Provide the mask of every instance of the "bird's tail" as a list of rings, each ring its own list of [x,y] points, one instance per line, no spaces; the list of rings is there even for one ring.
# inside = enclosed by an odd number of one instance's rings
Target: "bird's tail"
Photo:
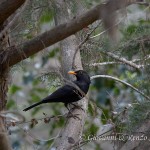
[[[27,111],[33,108],[34,107],[35,107],[43,103],[43,101],[41,101],[39,102],[34,104],[24,109],[23,111]]]

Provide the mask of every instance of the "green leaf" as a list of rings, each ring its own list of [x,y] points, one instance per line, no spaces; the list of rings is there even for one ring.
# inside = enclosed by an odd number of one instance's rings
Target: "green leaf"
[[[128,34],[130,35],[136,32],[137,28],[137,26],[133,24],[133,25],[128,26],[127,31]]]
[[[33,90],[39,93],[47,93],[49,91],[47,89],[43,88],[37,88],[33,89]]]
[[[37,108],[33,109],[32,114],[31,112],[32,116],[34,116],[39,112],[41,108],[39,107],[35,107]]]
[[[53,18],[53,12],[50,10],[46,10],[43,14],[40,19],[40,23],[46,23],[50,22]]]
[[[30,95],[32,99],[33,102],[37,102],[42,99],[41,98],[41,97],[34,93],[31,93]]]
[[[39,80],[35,79],[34,79],[32,83],[33,86],[35,86],[39,84]]]
[[[57,48],[53,49],[50,53],[49,51],[49,56],[50,58],[54,57],[59,50],[59,48]]]
[[[91,102],[90,102],[88,106],[88,110],[91,115],[95,117],[97,113],[97,106],[95,106],[95,104]]]
[[[99,127],[94,124],[92,124],[90,128],[90,134],[92,135],[96,135],[96,134],[99,129]]]
[[[7,103],[6,107],[8,108],[6,109],[9,109],[15,106],[15,101],[12,99],[10,99]]]
[[[21,91],[21,87],[18,86],[14,84],[15,85],[12,85],[9,89],[10,94],[12,94],[12,95],[19,91],[20,89]]]
[[[120,91],[116,86],[113,90],[114,91],[114,95],[119,95]]]

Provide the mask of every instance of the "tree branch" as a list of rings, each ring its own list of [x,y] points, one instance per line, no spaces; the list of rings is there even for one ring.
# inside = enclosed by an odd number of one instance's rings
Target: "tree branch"
[[[87,42],[85,41],[88,41],[90,37],[90,36],[96,29],[100,24],[99,22],[89,33],[88,32],[86,36],[80,44],[76,47],[75,52],[73,58],[72,67],[73,69],[75,65],[74,62],[75,64],[75,59],[78,52],[82,46],[83,45]]]
[[[2,0],[0,3],[0,25],[2,25],[6,19],[16,11],[25,1],[26,0]]]
[[[134,68],[139,69],[139,66],[132,62],[133,61],[128,61],[128,60],[122,57],[120,57],[112,53],[108,52],[101,51],[101,53],[106,55],[112,58],[114,58],[114,59],[126,64]]]
[[[16,12],[15,10],[15,14],[14,12],[12,16],[11,14],[11,18],[10,16],[8,20],[7,18],[7,23],[5,23],[5,25],[0,33],[0,39],[1,39],[3,35],[7,32],[18,19],[20,15],[24,10],[25,9],[27,4],[28,4],[29,0],[26,0],[24,4],[25,5],[22,5]]]
[[[59,25],[48,31],[28,41],[17,46],[12,46],[2,53],[0,55],[0,64],[11,66],[23,60],[36,53],[40,51],[46,47],[50,46],[60,41],[82,29],[97,20],[102,18],[102,16],[105,11],[105,10],[110,9],[109,13],[110,12],[113,12],[117,10],[125,7],[125,6],[133,3],[137,1],[136,0],[129,2],[131,1],[127,1],[125,5],[121,4],[126,2],[124,1],[126,0],[112,0],[110,1],[109,1],[105,4],[100,4],[96,6],[90,10],[83,14],[79,16],[74,19],[70,20],[68,23],[64,23]],[[44,46],[43,44],[44,42]]]
[[[68,149],[72,149],[70,148],[79,138],[81,134],[82,136],[83,127],[85,122],[86,112],[81,109],[76,109],[76,108],[71,110],[71,114],[75,115],[78,114],[77,116],[79,119],[72,117],[67,119],[67,120],[57,139],[54,141],[54,145],[51,147],[62,150],[63,149],[67,150]],[[61,76],[63,75],[67,80],[71,78],[65,73],[72,68],[73,56],[74,56],[78,41],[77,37],[73,35],[60,42],[61,54],[62,59],[61,60],[61,65],[62,75],[60,74]],[[57,24],[57,25],[63,23],[69,19],[69,18],[72,14],[71,13],[69,14],[67,9],[66,7],[69,1],[59,0],[54,0],[52,1],[56,12],[55,20]],[[82,66],[80,54],[80,52],[77,52],[77,56],[74,61],[75,61],[76,70],[77,69],[83,69]],[[88,100],[85,98],[81,100],[83,101],[78,102],[78,104],[80,103],[81,104],[83,109],[86,110],[87,110]],[[72,85],[70,86],[74,86],[74,84],[71,82],[68,83]],[[76,1],[77,0],[73,0],[69,3],[72,3]],[[78,13],[80,13],[80,10],[77,10]],[[78,90],[78,86],[77,88],[75,84],[75,89],[76,87]],[[69,5],[68,8],[70,8]]]
[[[102,66],[107,65],[120,64],[125,64],[122,62],[102,62],[100,63],[93,63],[88,65],[91,67]]]
[[[150,100],[150,97],[149,97],[143,93],[143,92],[136,88],[132,85],[126,82],[115,77],[110,76],[106,75],[94,75],[96,76],[92,76],[91,79],[91,80],[97,78],[105,78],[112,79],[116,81],[120,82],[126,85],[134,90],[139,93],[144,97],[149,100]]]

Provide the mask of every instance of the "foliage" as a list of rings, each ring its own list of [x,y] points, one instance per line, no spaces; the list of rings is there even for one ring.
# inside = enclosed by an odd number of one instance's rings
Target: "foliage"
[[[150,91],[148,87],[150,86],[149,77],[149,59],[144,59],[150,54],[149,49],[150,45],[149,40],[150,28],[150,24],[149,20],[141,19],[136,22],[132,22],[129,24],[123,24],[119,25],[119,30],[122,37],[117,45],[112,45],[107,34],[105,33],[100,36],[88,39],[85,44],[81,48],[81,56],[84,69],[88,71],[90,75],[105,74],[115,76],[131,84],[149,96]],[[43,133],[48,137],[55,137],[64,125],[67,118],[63,117],[57,118],[57,116],[67,111],[62,104],[48,104],[37,107],[27,113],[21,113],[24,107],[37,102],[54,91],[63,84],[62,80],[57,73],[59,64],[56,63],[60,61],[61,56],[59,47],[58,45],[46,49],[47,52],[41,53],[39,55],[33,56],[26,60],[21,64],[17,65],[15,69],[21,68],[22,74],[18,73],[9,90],[9,97],[7,107],[10,110],[18,109],[19,112],[29,120],[32,120],[26,127],[33,130],[33,136],[36,131],[37,135],[42,137]],[[100,79],[102,78],[93,80],[90,88],[89,97],[90,101],[88,109],[88,117],[86,121],[84,132],[85,136],[92,135],[98,135],[103,125],[114,124],[118,127],[115,128],[116,132],[121,132],[125,133],[130,131],[131,134],[142,120],[143,122],[149,115],[149,102],[140,95],[126,86],[112,80]],[[45,8],[49,3],[45,0],[44,6],[41,1],[38,0],[31,3],[34,4],[28,7],[23,16],[22,16],[25,23],[22,27],[16,28],[11,37],[18,39],[18,44],[23,40],[30,39],[42,31],[42,27],[46,25],[50,26],[53,24],[54,16],[53,8]],[[102,53],[103,52],[110,52],[118,56],[125,58],[130,61],[137,59],[136,64],[147,65],[147,66],[139,70],[130,67],[124,63],[118,63],[118,61]],[[48,140],[44,142],[33,137],[32,141],[34,146],[36,147],[48,149],[53,142],[53,140]],[[80,37],[80,42],[82,42],[89,31],[93,29],[96,23],[89,26],[89,29],[80,31],[79,35]],[[117,64],[91,67],[91,64],[97,63],[101,63],[104,62],[115,62]],[[85,0],[86,7],[90,8],[94,4],[99,2],[97,0],[93,1]],[[96,35],[104,30],[103,26],[100,25],[93,33],[91,37]],[[37,118],[41,117],[47,117],[56,116],[56,118],[48,120],[45,124],[45,120],[40,122]],[[36,14],[32,19],[33,12],[33,6],[40,10]],[[100,149],[99,143],[95,144],[95,149]],[[18,141],[19,135],[14,141],[13,146]],[[126,109],[129,105],[130,103],[133,107]],[[72,9],[76,9],[77,5],[72,7]],[[54,62],[54,66],[50,65]],[[20,136],[24,136],[21,132]],[[32,119],[35,118],[34,122]],[[98,122],[95,121],[97,118]]]

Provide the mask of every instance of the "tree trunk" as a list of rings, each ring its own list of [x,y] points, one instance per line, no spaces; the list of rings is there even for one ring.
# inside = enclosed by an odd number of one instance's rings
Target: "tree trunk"
[[[68,75],[67,71],[71,70],[73,66],[72,65],[73,57],[75,53],[75,50],[78,44],[78,43],[77,39],[75,35],[73,35],[60,42],[61,54],[61,60],[62,72],[65,78],[68,79],[70,78],[70,75]],[[55,21],[56,25],[58,25],[62,24],[66,22],[68,22],[68,21],[70,18],[71,20],[70,15],[68,12],[68,8],[69,10],[67,3],[62,0],[56,0],[55,3],[54,7],[55,11]],[[79,51],[75,60],[75,68],[78,69],[82,69],[81,58],[80,59],[80,54]]]
[[[9,70],[10,69],[6,67],[8,66],[2,66],[1,64],[0,69],[0,112],[4,111],[6,107],[7,100],[6,100],[8,89]],[[0,117],[0,150],[10,150],[11,148],[8,140],[6,126],[5,122],[5,118]],[[0,44],[0,52],[3,52],[9,45],[9,39],[7,33],[3,36],[3,39],[1,39]]]
[[[79,114],[78,116],[80,119],[69,118],[66,123],[59,136],[56,140],[54,146],[57,148],[55,149],[61,150],[72,149],[71,147],[75,144],[79,142],[80,138],[80,136],[82,136],[83,127],[85,122],[86,112],[88,101],[85,97],[80,103],[85,111],[84,111],[80,109],[75,109],[71,112],[74,114]],[[78,47],[78,42],[76,37],[74,34],[66,39],[60,42],[61,54],[62,73],[63,75],[66,79],[70,79],[70,78],[67,73],[68,71],[72,69],[72,65],[73,59],[75,52],[77,45]],[[68,6],[66,1],[62,0],[57,0],[53,1],[54,8],[56,11],[55,22],[56,20],[56,25],[66,22],[70,19],[70,15],[68,12]],[[76,70],[83,69],[82,67],[80,53],[79,51],[76,56],[75,63],[74,62]]]

